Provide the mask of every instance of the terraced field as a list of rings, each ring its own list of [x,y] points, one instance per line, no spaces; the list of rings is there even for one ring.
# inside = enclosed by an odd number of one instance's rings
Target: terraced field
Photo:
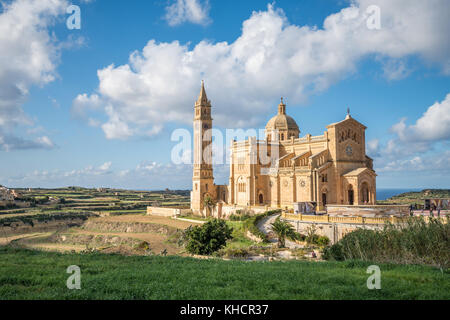
[[[67,188],[50,190],[46,189],[29,189],[16,190],[21,196],[16,203],[16,207],[0,208],[0,245],[9,245],[34,249],[57,251],[99,251],[106,250],[110,252],[116,250],[126,254],[158,254],[162,252],[169,254],[179,254],[180,250],[176,243],[176,238],[180,231],[190,226],[191,223],[163,218],[145,216],[147,206],[153,205],[186,208],[189,204],[189,195],[182,191],[163,191],[155,192],[103,189],[88,189],[71,187]]]
[[[63,252],[87,252],[94,251],[98,252],[119,253],[127,255],[150,255],[154,254],[173,255],[184,255],[184,249],[178,245],[178,240],[182,233],[181,231],[194,224],[169,218],[127,214],[123,216],[91,217],[81,225],[61,227],[54,231],[34,232],[36,233],[0,237],[0,244],[23,248]]]

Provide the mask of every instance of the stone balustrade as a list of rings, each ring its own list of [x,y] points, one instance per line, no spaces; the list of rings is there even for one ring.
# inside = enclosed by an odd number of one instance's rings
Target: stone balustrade
[[[331,223],[354,224],[383,224],[388,223],[396,224],[404,222],[409,218],[406,217],[398,217],[394,216],[384,217],[365,217],[361,216],[349,217],[344,217],[325,215],[321,215],[317,216],[311,215],[293,214],[282,212],[282,218],[289,220],[316,223]],[[446,223],[448,219],[441,217],[442,222]],[[429,217],[423,217],[427,223],[429,221]]]

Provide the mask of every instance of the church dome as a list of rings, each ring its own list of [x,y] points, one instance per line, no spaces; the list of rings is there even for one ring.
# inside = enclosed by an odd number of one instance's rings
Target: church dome
[[[295,130],[299,131],[299,128],[295,120],[291,117],[287,115],[279,114],[269,120],[266,126],[266,129],[275,130]]]
[[[271,136],[272,132],[278,131],[279,135],[279,140],[284,140],[289,139],[292,135],[294,138],[298,138],[300,133],[299,127],[294,119],[286,114],[286,106],[283,102],[283,99],[281,99],[281,102],[278,107],[278,114],[269,120],[266,126],[266,138],[269,138],[269,140],[273,140]]]

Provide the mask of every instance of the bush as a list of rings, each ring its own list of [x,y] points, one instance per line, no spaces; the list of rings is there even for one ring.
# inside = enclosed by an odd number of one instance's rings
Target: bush
[[[226,257],[229,258],[245,258],[249,256],[251,254],[250,253],[247,249],[243,248],[227,248],[223,249],[218,252],[220,256]]]
[[[189,227],[185,232],[186,245],[185,246],[186,250],[191,254],[208,255],[220,249],[226,245],[226,241],[232,238],[231,234],[233,229],[227,225],[225,221],[217,219],[214,219],[209,221],[201,226]]]
[[[399,225],[387,224],[383,230],[379,231],[360,229],[354,231],[348,234],[338,242],[324,251],[324,258],[328,260],[359,260],[383,263],[420,264],[431,265],[447,269],[450,265],[450,222],[444,223],[438,219],[431,219],[428,223],[422,218],[410,218],[405,224]]]
[[[245,221],[251,218],[251,217],[252,216],[247,213],[241,214],[240,215],[238,211],[236,215],[234,214],[230,215],[229,220],[232,221]]]
[[[330,243],[330,239],[328,237],[324,236],[319,236],[317,239],[316,244],[320,246],[326,246]]]

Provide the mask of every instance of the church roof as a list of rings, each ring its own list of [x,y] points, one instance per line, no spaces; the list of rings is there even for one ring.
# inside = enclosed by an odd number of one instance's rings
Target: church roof
[[[352,117],[350,114],[350,112],[349,108],[345,119],[338,122],[333,123],[327,126],[327,128],[329,128],[340,124],[349,121],[351,121],[361,126],[365,129],[367,129],[368,128],[353,118]]]
[[[374,172],[370,169],[366,167],[362,168],[359,168],[351,171],[343,175],[343,176],[348,177],[353,177],[358,176],[367,170],[372,173]]]
[[[266,129],[282,129],[295,130],[299,130],[299,128],[296,122],[292,117],[285,115],[276,115],[276,116],[269,120],[269,121],[266,126]]]

